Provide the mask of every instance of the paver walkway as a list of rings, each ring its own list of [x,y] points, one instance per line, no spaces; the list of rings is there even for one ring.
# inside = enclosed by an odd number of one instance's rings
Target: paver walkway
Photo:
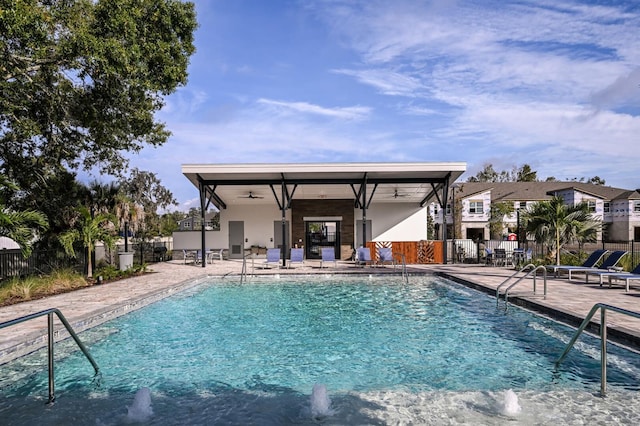
[[[241,261],[218,261],[204,268],[175,261],[156,264],[149,266],[154,273],[102,285],[98,285],[68,293],[0,308],[0,323],[51,308],[58,308],[65,316],[76,332],[89,328],[168,296],[196,284],[200,279],[212,275],[218,276],[240,274],[242,267]],[[514,302],[527,304],[529,308],[547,310],[549,314],[558,315],[565,320],[581,321],[596,302],[604,303],[635,311],[640,311],[640,291],[633,289],[627,294],[622,287],[601,287],[597,284],[581,284],[577,281],[570,282],[566,279],[551,279],[547,279],[548,293],[545,299],[531,296],[532,280],[528,277],[512,293]],[[439,273],[482,289],[490,293],[509,276],[514,273],[513,269],[476,265],[456,264],[452,265],[412,265],[408,267],[408,273]],[[46,317],[0,329],[0,365],[46,345]],[[375,274],[395,272],[392,267],[378,268],[356,268],[351,262],[339,262],[337,268],[319,268],[319,261],[305,261],[305,267],[298,266],[294,269],[258,269],[258,263],[249,266],[249,273],[260,274],[302,274],[355,273]],[[640,320],[611,313],[608,322],[609,326],[625,340],[640,347]],[[57,339],[65,336],[61,323],[56,318]],[[538,276],[538,292],[542,293],[543,279]]]

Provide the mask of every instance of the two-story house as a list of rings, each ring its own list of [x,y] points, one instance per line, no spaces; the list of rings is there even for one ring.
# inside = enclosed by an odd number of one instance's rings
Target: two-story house
[[[458,238],[480,240],[491,239],[490,230],[491,204],[502,203],[512,204],[514,213],[502,216],[503,228],[499,237],[504,237],[518,231],[518,209],[524,209],[536,202],[550,199],[556,195],[562,197],[566,204],[587,203],[594,217],[603,223],[603,232],[600,237],[609,241],[617,241],[640,240],[640,190],[630,190],[578,182],[467,182],[453,184],[445,213],[449,236],[453,235],[454,228],[459,230]],[[442,211],[432,204],[431,213],[435,223],[442,222]],[[452,208],[452,199],[455,199],[455,217]]]

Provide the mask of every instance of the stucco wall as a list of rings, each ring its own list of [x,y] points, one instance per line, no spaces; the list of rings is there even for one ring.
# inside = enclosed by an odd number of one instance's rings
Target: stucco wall
[[[427,208],[421,208],[412,204],[395,203],[372,205],[367,212],[367,219],[372,221],[372,237],[373,241],[418,241],[427,239]],[[355,216],[355,220],[362,219],[362,214],[359,209]]]

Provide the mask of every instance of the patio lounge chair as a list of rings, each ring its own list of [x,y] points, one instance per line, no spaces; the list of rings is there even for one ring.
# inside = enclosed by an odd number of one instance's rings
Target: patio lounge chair
[[[378,260],[377,264],[383,266],[388,263],[392,265],[395,269],[396,263],[395,259],[393,255],[392,248],[388,247],[382,247],[378,249]]]
[[[281,252],[280,248],[269,248],[266,255],[267,257],[264,263],[264,268],[268,268],[270,264],[274,264],[278,269],[280,266],[281,256]]]
[[[325,247],[321,248],[321,254],[322,256],[320,264],[320,268],[323,268],[325,262],[332,262],[334,263],[334,267],[337,267],[337,262],[335,256],[335,249],[332,247]]]
[[[611,272],[615,271],[615,268],[620,259],[626,255],[627,251],[620,250],[622,251],[614,251],[609,254],[604,260],[601,265],[596,268],[573,268],[568,270],[568,279],[571,280],[572,274],[579,273],[585,273],[585,275],[590,272]]]
[[[617,280],[625,282],[625,291],[628,292],[629,290],[630,281],[634,280],[640,280],[640,263],[630,272],[614,272],[601,275],[601,287],[602,285],[602,279],[605,275],[608,279],[609,287],[613,286],[612,280]]]
[[[293,264],[300,264],[304,267],[304,249],[302,248],[291,248],[290,258],[286,267],[291,268],[292,263]]]
[[[363,267],[368,264],[371,265],[373,264],[370,253],[370,249],[367,247],[359,247],[356,252],[356,266],[363,266]]]
[[[571,269],[575,269],[594,268],[602,258],[609,250],[599,249],[592,252],[590,256],[584,261],[582,265],[578,266],[562,265],[547,265],[546,268],[548,271],[553,272],[557,278],[559,272],[563,271],[567,271]]]

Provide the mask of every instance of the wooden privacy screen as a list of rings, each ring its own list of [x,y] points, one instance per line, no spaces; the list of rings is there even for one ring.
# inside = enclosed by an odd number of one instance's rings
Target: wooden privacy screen
[[[406,264],[442,264],[444,259],[443,254],[443,245],[442,241],[429,241],[423,240],[416,242],[367,242],[367,247],[370,249],[372,260],[378,260],[378,247],[391,247],[394,256],[404,255]]]

